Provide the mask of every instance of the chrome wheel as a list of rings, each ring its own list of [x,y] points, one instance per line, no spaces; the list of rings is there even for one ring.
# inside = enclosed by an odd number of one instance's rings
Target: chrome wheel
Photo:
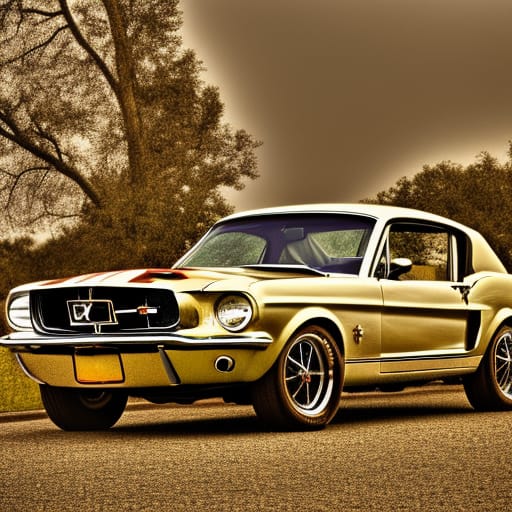
[[[512,328],[504,325],[493,337],[483,358],[476,372],[465,376],[463,380],[466,394],[469,401],[475,409],[484,411],[507,410],[512,410]]]
[[[332,334],[323,327],[310,325],[296,332],[286,343],[272,368],[258,381],[253,384],[251,393],[254,409],[264,424],[273,428],[284,429],[321,429],[330,422],[338,410],[344,379],[344,361],[340,348]]]
[[[286,356],[286,363],[284,369],[285,390],[292,405],[303,414],[310,415],[315,415],[322,411],[332,395],[333,385],[333,372],[325,355],[325,350],[322,339],[316,334],[310,333],[301,336],[291,345]]]
[[[495,346],[495,358],[494,356],[495,374],[496,382],[500,390],[507,398],[512,399],[512,333],[508,331],[501,335],[498,339]]]

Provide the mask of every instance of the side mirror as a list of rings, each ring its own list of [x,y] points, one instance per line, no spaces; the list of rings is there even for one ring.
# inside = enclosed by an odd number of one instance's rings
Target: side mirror
[[[411,271],[412,267],[412,261],[408,258],[396,258],[391,261],[390,266],[390,271],[387,278],[391,280],[396,280],[402,275]]]

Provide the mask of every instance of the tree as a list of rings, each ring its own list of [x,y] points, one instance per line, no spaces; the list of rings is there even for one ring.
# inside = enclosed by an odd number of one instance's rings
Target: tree
[[[224,187],[243,189],[245,179],[257,178],[255,149],[260,144],[243,130],[236,130],[222,122],[223,108],[218,89],[204,84],[201,79],[202,65],[192,50],[183,50],[178,32],[182,22],[177,0],[153,0],[142,2],[130,0],[10,0],[0,3],[0,198],[11,227],[18,231],[24,227],[51,228],[65,239],[52,241],[49,245],[67,244],[75,254],[79,250],[88,255],[86,267],[98,265],[98,254],[102,254],[100,267],[115,267],[130,261],[130,265],[151,264],[169,264],[217,218],[231,211],[221,192]]]
[[[512,271],[512,143],[509,143],[508,160],[503,164],[486,152],[479,153],[475,162],[465,167],[449,161],[441,162],[435,165],[425,165],[422,171],[410,178],[404,177],[388,190],[379,192],[375,198],[365,200],[365,202],[384,204],[414,208],[445,216],[474,228],[485,236],[498,254],[509,271]]]

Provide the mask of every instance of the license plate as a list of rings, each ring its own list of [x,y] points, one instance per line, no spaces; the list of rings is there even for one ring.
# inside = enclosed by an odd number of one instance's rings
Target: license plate
[[[74,356],[75,375],[77,382],[88,384],[119,383],[124,381],[124,374],[120,355],[111,353],[105,354],[86,354],[76,353]]]

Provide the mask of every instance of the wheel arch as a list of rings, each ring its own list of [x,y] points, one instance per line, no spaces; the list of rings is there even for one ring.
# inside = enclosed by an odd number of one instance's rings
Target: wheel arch
[[[279,340],[284,342],[277,360],[268,372],[251,386],[251,396],[254,409],[261,420],[272,428],[289,430],[304,429],[309,430],[322,428],[330,422],[338,410],[343,388],[345,371],[344,359],[343,334],[338,321],[328,315],[321,314],[321,307],[317,313],[304,316],[298,315],[294,322],[288,324]]]
[[[488,325],[487,329],[482,333],[479,344],[481,346],[483,346],[483,353],[485,353],[491,341],[501,328],[505,326],[512,328],[512,308],[503,308],[495,315],[493,319]]]
[[[511,315],[506,317],[501,323],[496,330],[496,332],[504,326],[507,326],[512,328],[512,313]]]
[[[282,346],[294,335],[300,330],[311,325],[322,327],[328,331],[333,337],[343,357],[345,357],[345,347],[346,333],[340,321],[328,310],[321,308],[309,308],[302,311],[292,319],[282,331]]]

